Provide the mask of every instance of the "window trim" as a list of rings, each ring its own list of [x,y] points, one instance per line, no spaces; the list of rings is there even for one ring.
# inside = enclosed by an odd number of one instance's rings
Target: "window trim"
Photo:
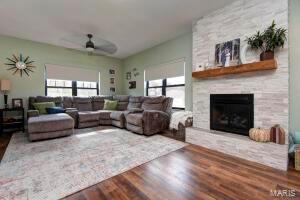
[[[50,88],[65,89],[72,89],[72,96],[77,96],[77,90],[80,89],[92,89],[97,90],[97,95],[99,95],[99,84],[100,83],[96,82],[96,88],[91,88],[77,87],[77,81],[72,81],[72,87],[55,86],[48,86],[47,83],[47,79],[45,79],[45,93],[46,97],[48,94],[46,93],[48,93],[47,89]],[[88,82],[90,82],[89,80]]]
[[[162,86],[155,86],[149,87],[149,81],[146,81],[146,96],[150,95],[148,94],[148,90],[152,88],[162,88],[162,95],[166,96],[166,89],[172,87],[184,87],[185,89],[185,84],[168,85],[167,84],[167,79],[162,79]],[[185,107],[172,107],[172,109],[183,110],[185,110]]]

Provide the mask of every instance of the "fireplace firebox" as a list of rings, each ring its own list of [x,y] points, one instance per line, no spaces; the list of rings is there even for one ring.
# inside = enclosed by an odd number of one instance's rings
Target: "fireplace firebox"
[[[254,125],[254,94],[210,94],[210,126],[211,130],[215,130],[233,133],[247,136],[249,135],[249,131]]]

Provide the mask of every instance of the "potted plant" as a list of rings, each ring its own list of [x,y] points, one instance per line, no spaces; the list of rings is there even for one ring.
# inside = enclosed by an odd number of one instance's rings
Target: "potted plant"
[[[261,50],[262,52],[260,55],[260,60],[262,61],[272,59],[274,59],[274,52],[276,48],[281,47],[283,48],[286,40],[287,40],[287,29],[283,28],[277,28],[274,20],[271,25],[263,32],[257,31],[258,32],[254,35],[246,39],[246,40],[248,44],[252,49]]]

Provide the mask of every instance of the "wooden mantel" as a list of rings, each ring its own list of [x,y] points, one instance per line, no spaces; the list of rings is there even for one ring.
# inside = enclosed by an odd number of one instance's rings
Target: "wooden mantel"
[[[222,67],[204,70],[202,71],[196,71],[192,73],[192,76],[195,78],[201,78],[212,77],[221,76],[225,75],[242,73],[247,72],[259,71],[264,70],[268,70],[277,69],[277,64],[276,60],[268,60],[264,61],[256,62],[253,63],[243,64],[235,66],[226,67]]]

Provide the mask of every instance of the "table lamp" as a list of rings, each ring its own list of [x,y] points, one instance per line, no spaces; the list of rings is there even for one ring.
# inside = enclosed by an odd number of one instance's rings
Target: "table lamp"
[[[8,108],[8,102],[7,104],[8,97],[7,92],[10,91],[11,87],[11,82],[8,80],[3,79],[5,80],[0,80],[0,90],[3,91],[4,95],[4,100],[5,108]]]

